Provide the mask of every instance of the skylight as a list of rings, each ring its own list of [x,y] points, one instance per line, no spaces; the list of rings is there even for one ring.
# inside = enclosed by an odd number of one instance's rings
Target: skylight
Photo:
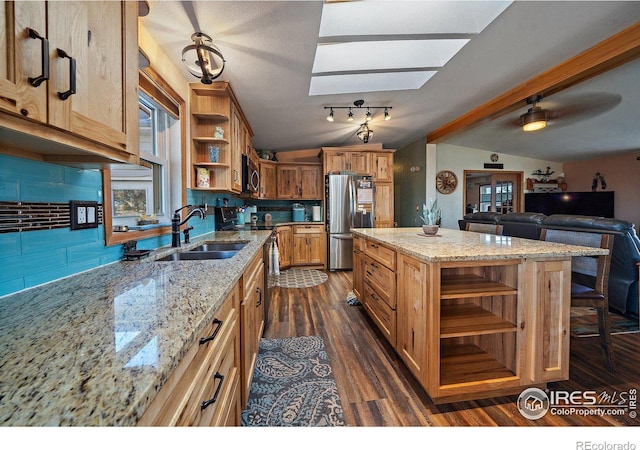
[[[309,95],[320,95],[383,91],[420,89],[425,83],[476,35],[482,31],[510,5],[512,1],[431,1],[411,0],[399,1],[362,0],[350,2],[332,2],[324,4],[319,33],[319,39],[312,71]]]

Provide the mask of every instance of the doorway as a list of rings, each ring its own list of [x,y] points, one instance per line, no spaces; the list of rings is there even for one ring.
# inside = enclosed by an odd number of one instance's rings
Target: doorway
[[[502,214],[513,212],[522,212],[523,204],[523,182],[524,176],[523,172],[508,171],[470,170],[465,170],[464,174],[465,186],[463,203],[464,207],[463,215],[468,213],[477,212],[496,212]]]

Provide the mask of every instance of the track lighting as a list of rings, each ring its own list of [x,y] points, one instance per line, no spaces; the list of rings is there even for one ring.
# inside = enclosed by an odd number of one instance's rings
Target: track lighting
[[[543,109],[535,104],[541,101],[542,97],[543,96],[540,95],[527,99],[527,103],[533,106],[524,114],[520,116],[523,131],[535,131],[546,127],[548,118],[548,111]]]
[[[331,110],[329,114],[326,119],[328,120],[326,121],[333,122],[334,120],[334,113],[332,107]]]
[[[370,106],[364,107],[364,100],[355,100],[353,106],[325,106],[324,109],[329,109],[330,111],[327,120],[333,123],[334,119],[334,109],[348,109],[347,121],[354,121],[354,114],[353,109],[357,109],[366,108],[366,112],[364,118],[364,123],[362,123],[356,132],[357,137],[363,142],[366,143],[373,137],[373,131],[369,128],[368,124],[373,118],[372,110],[380,109],[384,109],[384,120],[390,120],[391,116],[389,111],[393,106]]]

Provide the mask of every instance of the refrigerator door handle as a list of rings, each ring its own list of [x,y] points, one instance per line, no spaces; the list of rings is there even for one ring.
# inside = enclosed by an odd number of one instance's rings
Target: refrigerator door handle
[[[331,236],[332,239],[345,240],[353,240],[353,236],[347,236],[339,235],[337,236]]]
[[[350,219],[350,224],[351,228],[355,228],[356,206],[356,200],[355,183],[353,179],[354,178],[350,178],[349,183],[349,191],[350,203],[349,207],[350,209],[349,213]]]

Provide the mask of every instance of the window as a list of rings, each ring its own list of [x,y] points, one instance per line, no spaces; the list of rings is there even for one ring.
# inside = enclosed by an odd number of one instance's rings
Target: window
[[[145,223],[152,222],[169,222],[171,217],[167,213],[171,207],[167,204],[171,175],[170,154],[176,146],[173,142],[174,138],[171,131],[179,127],[179,120],[171,116],[162,105],[145,93],[141,93],[139,100],[139,124],[140,166],[120,166],[111,168],[111,177],[113,225],[120,225],[137,226],[141,220]]]
[[[180,120],[180,113],[183,109],[185,103],[170,87],[154,74],[150,75],[145,72],[140,72],[140,88],[138,118],[139,122],[139,141],[140,161],[139,165],[112,165],[110,169],[104,171],[105,239],[108,245],[118,244],[128,240],[154,236],[169,233],[172,205],[181,205],[186,202],[183,190],[181,161],[184,160],[185,148],[183,140],[184,126]],[[127,225],[130,231],[123,233],[113,232],[113,226]]]

